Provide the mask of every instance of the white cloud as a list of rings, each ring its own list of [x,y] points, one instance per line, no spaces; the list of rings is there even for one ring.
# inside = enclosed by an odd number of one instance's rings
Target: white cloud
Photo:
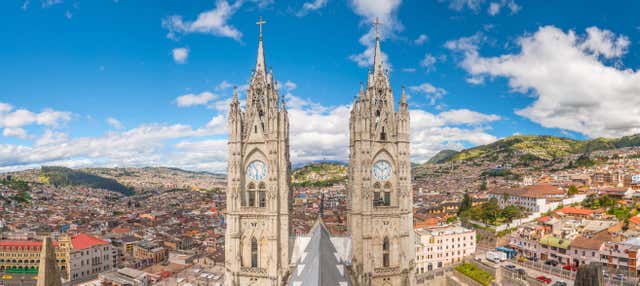
[[[8,128],[4,128],[3,131],[3,136],[8,137],[16,137],[21,139],[25,139],[28,137],[25,129],[17,127],[10,127]]]
[[[183,64],[187,62],[186,61],[189,55],[189,49],[182,47],[184,48],[174,48],[172,51],[172,55],[175,62],[179,64]]]
[[[427,41],[428,40],[428,36],[424,34],[422,34],[418,36],[419,37],[415,39],[414,42],[417,45],[421,45]]]
[[[296,89],[297,87],[297,85],[293,82],[289,80],[287,80],[284,85],[286,90],[288,91],[292,91]]]
[[[243,3],[243,1],[237,1],[232,4],[225,0],[218,0],[214,9],[200,13],[194,21],[184,21],[182,16],[175,15],[164,18],[162,22],[163,27],[169,31],[167,37],[172,39],[176,39],[179,33],[185,34],[194,33],[199,33],[210,34],[222,37],[228,37],[237,41],[241,40],[242,34],[238,29],[228,23],[229,19],[234,15]]]
[[[55,5],[62,4],[63,2],[63,0],[41,0],[41,4],[43,8],[47,8]],[[26,5],[28,6],[28,2],[25,3],[27,3]]]
[[[624,36],[617,36],[611,32],[594,27],[587,29],[586,35],[578,35],[573,31],[565,32],[553,26],[542,27],[532,35],[526,35],[519,39],[520,52],[493,57],[481,57],[476,46],[464,46],[459,43],[469,41],[452,41],[450,47],[462,51],[464,57],[460,64],[473,78],[496,77],[504,77],[513,91],[530,95],[535,100],[528,106],[515,112],[547,128],[557,128],[581,133],[589,137],[616,137],[640,133],[640,96],[640,71],[620,68],[622,56],[626,54],[630,41]],[[611,61],[617,62],[612,66]]]
[[[490,3],[488,10],[489,15],[493,16],[497,15],[500,11],[501,7],[502,7],[500,3],[496,2],[491,2],[493,3]]]
[[[14,107],[9,104],[0,102],[0,128],[18,128],[34,124],[46,126],[55,127],[70,120],[71,118],[71,113],[67,112],[53,110],[48,108],[39,113],[35,113],[26,109],[20,109],[14,110]]]
[[[65,17],[68,19],[70,19],[74,16],[73,15],[70,11],[71,10],[67,10],[65,13]]]
[[[476,13],[478,13],[486,2],[485,0],[438,0],[441,2],[449,2],[449,8],[453,10],[460,11],[468,9]],[[503,7],[507,7],[510,11],[512,15],[515,14],[521,10],[521,6],[520,6],[513,0],[501,0],[495,1],[489,3],[487,7],[487,13],[492,16],[498,15]]]
[[[438,152],[444,149],[462,150],[467,145],[479,145],[491,143],[498,139],[494,136],[485,132],[489,127],[485,125],[500,118],[495,115],[487,115],[468,110],[452,110],[434,114],[421,110],[410,110],[411,122],[411,155],[412,161],[421,162],[427,160]]]
[[[296,14],[296,16],[301,17],[305,16],[309,13],[320,9],[324,7],[328,2],[328,0],[314,0],[310,2],[305,2],[302,7]]]
[[[429,53],[426,53],[424,58],[421,60],[420,65],[420,66],[424,67],[426,71],[431,71],[435,69],[435,64],[437,61],[435,57]]]
[[[365,50],[358,54],[351,55],[349,58],[363,68],[373,65],[373,57],[375,53],[375,29],[372,24],[377,17],[382,23],[380,26],[380,32],[382,39],[394,37],[397,32],[403,30],[403,26],[397,18],[397,12],[402,0],[388,0],[384,1],[376,0],[351,0],[351,5],[355,13],[361,17],[361,24],[371,26],[367,33],[360,37],[359,42],[365,46]],[[382,53],[381,57],[386,66],[390,66],[386,53]]]
[[[446,89],[436,87],[429,83],[422,83],[422,84],[415,86],[410,86],[408,90],[420,93],[425,94],[428,100],[430,105],[435,105],[439,99],[440,100],[446,93]]]
[[[225,90],[233,86],[233,85],[225,80],[221,81],[216,87],[216,90]]]
[[[199,94],[195,94],[191,93],[180,96],[176,98],[176,104],[180,107],[188,107],[198,105],[205,105],[216,98],[218,97],[210,92],[206,91]]]
[[[119,132],[108,132],[104,135],[99,137],[85,137],[73,139],[68,139],[65,134],[48,131],[32,146],[5,144],[0,144],[0,171],[33,167],[43,164],[55,164],[59,162],[83,162],[83,166],[167,166],[186,167],[197,162],[186,160],[194,154],[185,154],[179,147],[170,143],[173,140],[180,139],[184,142],[198,138],[220,134],[225,130],[218,130],[205,126],[194,130],[190,125],[178,124],[171,125],[161,124],[146,124],[130,130]],[[214,161],[218,166],[225,158],[213,158],[201,157],[199,164],[203,165]],[[227,152],[223,144],[216,150],[220,152]],[[212,171],[221,172],[225,169],[208,169]],[[220,139],[225,145],[227,141]]]
[[[122,123],[118,120],[116,118],[110,117],[106,119],[106,122],[112,127],[116,129],[122,129],[124,127]]]
[[[415,72],[417,70],[414,68],[404,68],[400,71],[411,73]]]

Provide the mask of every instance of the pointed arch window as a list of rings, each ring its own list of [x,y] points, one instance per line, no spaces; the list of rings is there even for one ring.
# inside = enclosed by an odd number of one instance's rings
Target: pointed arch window
[[[258,187],[258,207],[263,208],[267,207],[266,206],[266,187],[264,183],[262,182],[261,182]]]
[[[255,207],[256,185],[255,187],[255,184],[253,182],[248,185],[248,192],[247,190],[248,196],[248,200],[247,205],[251,207]]]
[[[258,245],[257,241],[255,237],[253,237],[251,241],[251,267],[253,268],[257,268],[258,266]]]
[[[391,184],[388,182],[386,182],[384,186],[384,206],[391,206]]]
[[[390,265],[390,255],[389,250],[390,246],[389,245],[389,241],[388,237],[384,237],[382,247],[382,253],[383,263],[383,267],[389,267]]]
[[[381,196],[381,192],[380,185],[377,181],[374,185],[374,192],[373,205],[376,206],[380,206],[384,205],[384,202]]]
[[[383,125],[380,135],[380,140],[384,141],[387,140],[387,137],[384,126]]]

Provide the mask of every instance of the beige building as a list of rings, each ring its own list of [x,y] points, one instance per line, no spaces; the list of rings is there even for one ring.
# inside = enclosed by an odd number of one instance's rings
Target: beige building
[[[411,182],[409,111],[404,88],[396,111],[395,102],[390,84],[388,71],[384,67],[380,45],[380,38],[376,28],[376,42],[373,67],[368,74],[366,89],[361,87],[360,95],[354,101],[350,116],[349,199],[349,227],[352,237],[353,250],[352,254],[354,277],[358,285],[415,285],[415,247],[412,210],[413,204]]]
[[[380,36],[376,37],[374,68],[368,75],[367,88],[362,90],[354,103],[350,118],[349,212],[348,218],[351,237],[331,237],[320,219],[310,234],[292,237],[289,214],[293,200],[290,189],[289,122],[284,100],[278,93],[272,72],[266,70],[261,30],[259,40],[256,67],[252,74],[246,94],[246,103],[242,109],[235,89],[228,117],[229,140],[228,145],[228,176],[225,248],[225,285],[415,285],[415,244],[413,228],[411,173],[409,150],[409,112],[404,89],[396,112],[388,71],[383,68]]]
[[[228,117],[228,175],[225,249],[226,285],[280,285],[284,283],[289,270],[289,249],[290,227],[289,210],[291,206],[289,147],[289,121],[283,98],[278,93],[272,72],[267,72],[263,47],[261,19],[256,67],[252,74],[246,94],[245,109],[241,108],[237,92],[235,90]]]
[[[444,267],[454,263],[462,262],[464,258],[473,255],[476,250],[476,231],[459,226],[446,226],[444,227],[420,228],[415,230],[416,236],[416,272],[422,273]]]

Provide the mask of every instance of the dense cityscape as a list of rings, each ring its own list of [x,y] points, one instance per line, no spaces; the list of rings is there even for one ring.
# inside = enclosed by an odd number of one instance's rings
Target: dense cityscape
[[[10,16],[9,38],[26,47],[0,54],[0,61],[21,61],[0,91],[15,96],[0,103],[0,286],[501,286],[640,286],[640,144],[639,73],[634,67],[631,37],[579,21],[554,18],[542,4],[518,0],[448,0],[408,2],[397,0],[311,0],[293,4],[272,0],[221,0],[181,5],[168,1],[151,5],[115,0],[105,4],[58,0],[23,1]],[[631,34],[640,31],[608,10],[611,6],[584,5],[578,13],[564,3],[553,3],[559,15],[583,16]],[[45,17],[62,10],[68,24]],[[116,17],[88,19],[83,12],[91,13]],[[313,18],[341,19],[326,26]],[[255,38],[243,36],[255,22]],[[364,51],[344,57],[355,45]],[[230,21],[235,16],[244,20],[243,25]],[[348,49],[335,48],[342,43],[351,43]],[[211,78],[225,78],[216,85]]]

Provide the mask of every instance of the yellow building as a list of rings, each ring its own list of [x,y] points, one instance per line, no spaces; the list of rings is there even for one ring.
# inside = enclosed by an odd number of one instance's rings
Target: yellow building
[[[40,255],[42,247],[42,242],[34,240],[0,240],[0,272],[11,273],[31,273],[36,274],[38,270]],[[71,245],[69,238],[64,238],[54,243],[58,266],[63,277],[69,278],[69,256]]]

